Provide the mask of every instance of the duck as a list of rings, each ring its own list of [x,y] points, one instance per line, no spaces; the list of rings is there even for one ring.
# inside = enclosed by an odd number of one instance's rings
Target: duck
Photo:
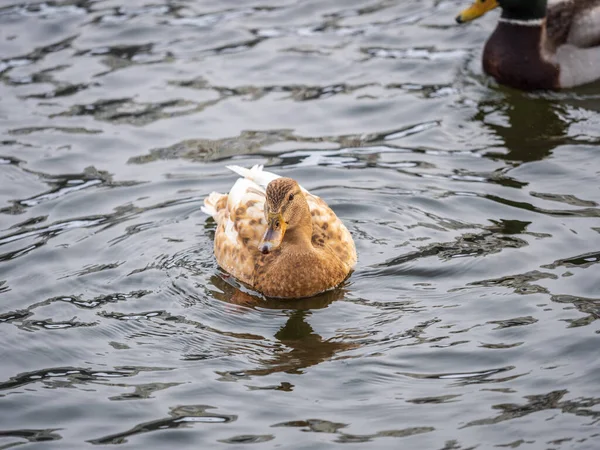
[[[485,45],[483,53],[483,68],[486,73],[494,78],[501,84],[525,91],[540,90],[557,90],[586,84],[600,79],[600,0],[507,0],[476,0],[473,4],[461,12],[456,18],[457,23],[468,22],[499,6],[502,10],[497,26]]]
[[[301,298],[310,297],[334,288],[341,284],[352,272],[357,261],[357,255],[353,238],[344,224],[321,198],[308,192],[296,180],[264,170],[264,166],[256,165],[249,169],[240,166],[232,165],[226,167],[240,176],[227,194],[213,192],[205,198],[201,210],[215,220],[214,253],[217,263],[223,270],[255,291],[269,298]]]

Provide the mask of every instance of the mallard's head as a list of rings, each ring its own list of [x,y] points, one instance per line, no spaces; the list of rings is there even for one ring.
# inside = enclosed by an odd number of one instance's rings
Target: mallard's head
[[[499,6],[502,8],[502,18],[525,21],[541,19],[546,16],[547,0],[475,0],[471,5],[460,13],[456,18],[457,23],[464,23],[476,19],[491,10]]]
[[[305,222],[307,214],[310,222],[310,212],[305,198],[298,183],[294,180],[290,178],[278,178],[269,183],[266,190],[265,216],[267,223],[267,229],[259,245],[259,249],[262,253],[266,254],[274,250],[280,246],[283,240],[285,233],[293,230]]]

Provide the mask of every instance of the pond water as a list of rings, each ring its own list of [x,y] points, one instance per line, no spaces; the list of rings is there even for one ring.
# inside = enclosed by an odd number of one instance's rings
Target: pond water
[[[2,0],[0,16],[0,447],[75,449],[112,444],[127,448],[227,448],[249,443],[258,448],[330,449],[353,443],[355,448],[466,449],[478,448],[598,449],[600,432],[600,83],[560,93],[523,93],[500,87],[481,72],[481,48],[496,22],[497,12],[464,27],[452,21],[465,2],[454,0],[203,0],[81,0],[37,3]],[[341,288],[315,298],[287,302],[256,299],[236,288],[217,267],[212,250],[215,223],[199,211],[204,197],[213,190],[225,192],[237,178],[225,165],[265,164],[269,170],[294,178],[330,204],[354,235],[360,260],[354,273]]]

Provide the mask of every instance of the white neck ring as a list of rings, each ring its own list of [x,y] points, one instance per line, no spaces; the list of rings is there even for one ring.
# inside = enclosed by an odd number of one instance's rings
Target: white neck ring
[[[499,22],[515,25],[524,26],[528,26],[533,27],[542,26],[545,20],[545,18],[536,19],[522,20],[517,19],[499,18]]]

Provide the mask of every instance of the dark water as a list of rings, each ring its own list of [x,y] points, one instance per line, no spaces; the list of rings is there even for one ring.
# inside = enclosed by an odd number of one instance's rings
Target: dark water
[[[445,0],[84,1],[25,3],[2,0],[0,20],[0,447],[75,449],[114,444],[129,448],[226,448],[255,442],[255,448],[329,449],[354,442],[354,448],[409,449],[595,449],[600,439],[600,92],[598,84],[563,93],[525,94],[498,87],[480,72],[479,52],[498,14],[466,27],[455,26],[452,19],[464,2]],[[352,232],[360,255],[357,270],[343,288],[316,298],[288,303],[254,300],[224,281],[212,254],[214,223],[200,212],[201,199],[213,190],[226,191],[236,179],[224,166],[232,162],[247,166],[258,163],[296,179],[329,202]]]

